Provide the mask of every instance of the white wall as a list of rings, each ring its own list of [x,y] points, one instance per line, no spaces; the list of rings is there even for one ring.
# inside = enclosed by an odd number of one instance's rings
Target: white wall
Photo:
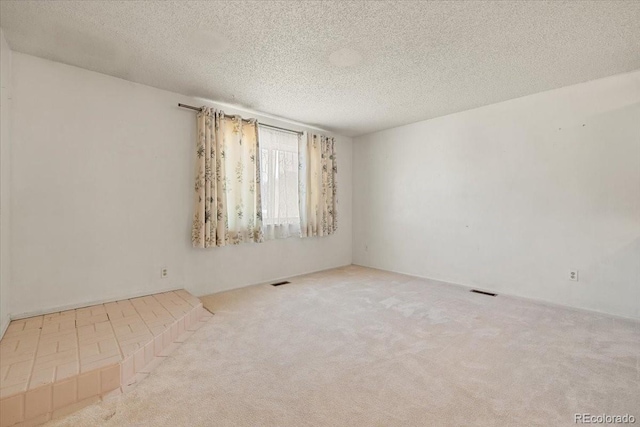
[[[360,137],[354,145],[354,209],[353,262],[557,303],[640,318],[640,71],[560,89]],[[183,287],[199,295],[351,263],[352,144],[350,138],[338,137],[340,225],[337,235],[314,239],[292,239],[206,250],[192,249],[189,242],[192,204],[194,113],[176,107],[177,102],[200,105],[198,100],[15,52],[10,68],[2,56],[2,263],[2,315],[7,312],[5,282],[11,279],[10,311],[14,316]],[[13,72],[11,174],[7,172],[6,74]],[[8,213],[5,203],[10,188],[12,272],[6,268]],[[579,283],[566,279],[570,268],[580,269]],[[160,268],[169,267],[169,279],[160,279]],[[301,129],[293,125],[263,118],[264,122]]]
[[[640,317],[640,71],[555,90],[363,136],[354,140],[354,247],[354,263],[572,306],[630,317]],[[579,269],[579,282],[569,281],[568,270]]]
[[[176,107],[178,102],[201,106],[198,100],[85,70],[14,52],[13,60],[14,92],[13,118],[12,243],[13,258],[11,314],[18,315],[108,299],[121,298],[179,287],[200,295],[351,263],[351,172],[352,142],[350,138],[338,137],[339,175],[339,230],[334,236],[319,238],[291,239],[204,250],[193,249],[190,244],[195,128],[195,112]],[[264,119],[265,123],[300,129],[290,124]],[[160,279],[161,267],[169,268],[169,279]],[[256,116],[241,112],[244,117]]]
[[[9,324],[9,286],[11,273],[10,266],[11,262],[10,255],[10,180],[11,176],[10,169],[10,115],[11,93],[11,65],[12,53],[5,39],[2,29],[0,29],[0,338]]]

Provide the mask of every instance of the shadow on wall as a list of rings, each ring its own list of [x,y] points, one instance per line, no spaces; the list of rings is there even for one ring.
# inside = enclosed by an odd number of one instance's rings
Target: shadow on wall
[[[608,289],[615,289],[615,292],[606,292],[601,296],[604,312],[608,311],[605,307],[615,305],[615,300],[620,301],[620,296],[614,293],[621,293],[626,296],[625,302],[628,306],[627,313],[631,313],[636,318],[640,318],[640,234],[629,239],[627,244],[620,245],[616,250],[605,253],[601,260],[595,262],[588,267],[588,272],[592,278],[593,282]],[[615,202],[616,225],[625,224],[624,229],[632,228],[640,231],[640,214],[633,206],[633,200],[640,191],[640,181],[635,181],[636,175],[620,189],[616,190],[620,195]],[[636,102],[601,114],[598,118],[603,121],[612,120],[611,129],[615,129],[615,118],[624,115],[635,118],[640,108],[640,103]],[[628,153],[630,159],[635,159],[636,164],[640,160],[640,127],[635,130],[630,129],[629,137],[639,144],[631,147],[633,152]],[[601,210],[612,209],[612,199],[604,199],[599,203]],[[602,161],[612,161],[616,159],[606,159],[607,152],[614,151],[609,148],[597,160]],[[624,155],[620,151],[618,155]]]
[[[622,247],[604,258],[599,262],[591,266],[585,273],[592,278],[593,283],[621,292],[628,296],[627,301],[629,308],[626,312],[634,313],[634,317],[640,319],[640,235],[628,244]],[[603,297],[603,311],[607,312],[606,305],[613,305],[619,297],[610,293],[605,293]]]

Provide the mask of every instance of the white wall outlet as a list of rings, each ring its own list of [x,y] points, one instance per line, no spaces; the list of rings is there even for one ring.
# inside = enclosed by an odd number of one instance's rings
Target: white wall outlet
[[[569,273],[569,279],[573,281],[578,281],[579,279],[578,272],[579,274],[578,270],[570,270]]]
[[[161,278],[167,278],[168,276],[168,269],[166,267],[161,269]]]

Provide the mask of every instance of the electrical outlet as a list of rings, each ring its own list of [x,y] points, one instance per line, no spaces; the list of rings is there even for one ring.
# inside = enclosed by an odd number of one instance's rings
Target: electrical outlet
[[[579,281],[578,270],[570,270],[569,273],[569,279],[573,281]]]
[[[161,271],[161,278],[167,278],[168,276],[168,269],[166,268],[162,268]]]

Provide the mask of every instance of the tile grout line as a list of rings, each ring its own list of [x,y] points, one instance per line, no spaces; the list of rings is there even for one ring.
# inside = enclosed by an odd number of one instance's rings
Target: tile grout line
[[[74,325],[76,341],[77,368],[77,372],[76,376],[70,378],[74,378],[75,384],[76,384],[74,394],[74,402],[71,404],[75,404],[78,400],[79,391],[78,390],[78,381],[77,381],[81,371],[80,347],[79,333],[79,329],[77,325],[77,313],[74,308]],[[52,417],[54,412],[53,407],[53,399],[52,402]],[[63,408],[58,408],[61,409]]]
[[[54,366],[53,380],[52,384],[56,382],[58,374],[58,370],[60,366],[57,363],[55,367]],[[56,343],[56,350],[55,354],[59,354],[60,343],[59,339]],[[52,389],[53,391],[53,387],[52,385]],[[52,398],[53,400],[53,396],[51,396]]]
[[[161,307],[165,309],[173,319],[172,326],[174,323],[178,323],[178,318],[171,312],[167,306],[163,304],[163,302],[156,298],[156,296],[154,293],[153,298],[159,303]],[[164,292],[160,294],[157,295],[163,295],[169,293],[169,292]],[[169,291],[172,293],[173,293],[173,291]],[[184,313],[181,314],[184,316]],[[171,327],[168,328],[171,329]]]
[[[179,294],[174,290],[175,291],[170,291],[172,292],[185,301],[194,308],[197,306],[194,306],[187,300]],[[200,299],[192,295],[195,298],[201,303]],[[185,290],[187,289],[180,289],[187,292],[189,292]],[[191,295],[190,292],[189,294]]]
[[[151,328],[151,326],[147,321],[143,315],[138,311],[136,306],[134,304],[134,308],[142,320],[145,325],[150,331],[152,336],[155,338],[156,336]],[[151,308],[147,302],[148,301],[141,300],[144,304],[144,306],[149,308],[149,311],[153,313],[157,320],[157,316],[158,317],[152,307]],[[166,311],[172,317],[171,315],[157,299],[153,298],[153,294],[148,296],[152,297],[154,301],[155,301],[161,306],[159,307]],[[145,297],[140,297],[143,298]]]
[[[149,333],[152,338],[153,334],[149,327],[144,320],[142,316],[138,311],[135,306],[130,299],[125,300],[130,304],[134,311],[136,316],[142,323],[146,329]],[[122,354],[123,360],[126,358],[124,352],[121,345],[119,336],[115,332],[115,328],[112,323],[114,331],[115,338],[120,348]],[[128,328],[131,333],[130,335],[133,336],[134,332],[132,328],[130,323],[126,323]],[[109,322],[111,322],[110,316],[108,315]],[[127,317],[123,315],[123,319]],[[123,314],[122,309],[120,314]],[[139,342],[136,343],[139,345]],[[142,348],[144,347],[139,347]]]
[[[171,312],[168,307],[164,305],[162,301],[156,298],[156,295],[152,295],[152,296],[160,305],[162,307],[166,310],[173,319],[174,321],[173,323],[177,322],[178,320]]]
[[[124,351],[123,351],[114,329],[111,319],[108,312],[106,308],[107,307],[103,304],[111,330],[113,334],[114,339],[118,347],[121,357],[121,361],[122,363],[125,359]],[[130,302],[129,298],[126,300]]]
[[[27,387],[25,391],[25,408],[22,410],[26,410],[26,394],[30,389],[32,378],[34,371],[36,358],[42,332],[42,328],[44,324],[44,314],[42,317],[42,325],[39,329],[39,331],[37,335],[38,337],[36,343],[36,347],[35,349],[30,371],[29,377],[27,383]],[[26,324],[25,322],[25,326],[26,328]]]
[[[77,369],[78,375],[80,374],[81,366],[80,350],[79,329],[77,322],[77,309],[74,309],[74,326],[76,339],[77,349],[76,353],[77,355]],[[76,391],[76,399],[77,397],[77,389]]]
[[[147,322],[143,316],[138,310],[135,304],[134,304],[129,300],[136,314],[141,320],[149,332],[151,337],[151,342],[153,342],[154,341],[156,337],[151,329],[151,327]],[[145,306],[148,306],[147,302],[143,300]],[[142,348],[144,349],[144,345]],[[134,363],[135,365],[135,361],[134,359]],[[145,346],[147,345],[146,343]]]

